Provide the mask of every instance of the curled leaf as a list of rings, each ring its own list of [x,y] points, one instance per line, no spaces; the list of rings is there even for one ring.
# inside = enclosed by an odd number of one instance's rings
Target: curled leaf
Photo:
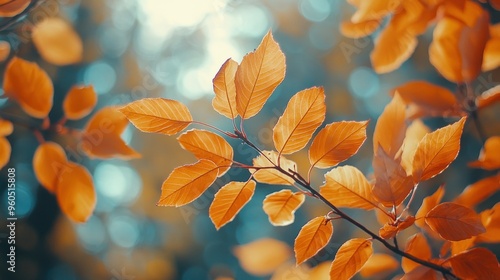
[[[263,208],[264,212],[268,215],[270,223],[275,226],[285,226],[293,223],[295,217],[294,216],[295,211],[301,206],[305,199],[305,195],[302,193],[294,193],[290,190],[286,189],[282,189],[284,190],[267,195],[263,202]]]
[[[73,86],[69,91],[66,96],[63,102],[63,110],[65,115],[67,119],[72,120],[77,120],[82,118],[88,115],[93,109],[97,103],[97,95],[93,87],[94,86]]]

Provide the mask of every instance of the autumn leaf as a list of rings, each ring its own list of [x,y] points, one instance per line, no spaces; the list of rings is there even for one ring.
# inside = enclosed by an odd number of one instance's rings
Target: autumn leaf
[[[1,0],[0,3],[0,17],[13,17],[19,14],[25,10],[29,5],[31,2],[31,0]]]
[[[441,185],[433,194],[424,198],[422,204],[418,210],[415,216],[416,218],[415,224],[421,228],[425,228],[426,227],[425,218],[428,212],[440,203],[444,195],[445,189],[444,190],[444,185]]]
[[[294,247],[296,262],[296,266],[302,263],[315,255],[323,248],[327,245],[333,233],[333,226],[331,222],[323,217],[316,217],[311,220],[305,225],[301,229],[298,234],[295,240]]]
[[[9,43],[5,41],[0,41],[0,62],[4,62],[8,57],[10,53],[11,49],[11,47]]]
[[[53,85],[48,74],[35,63],[27,61],[17,57],[13,57],[9,62],[5,71],[3,88],[6,96],[16,101],[26,113],[33,117],[41,119],[47,117],[52,107],[53,101]]]
[[[205,130],[193,129],[181,134],[177,139],[183,149],[187,150],[193,153],[197,159],[206,159],[211,161],[220,167],[218,177],[222,176],[223,174],[227,172],[232,164],[233,156],[233,149],[225,139],[214,133]]]
[[[362,22],[368,20],[377,19],[381,19],[387,15],[388,15],[397,9],[401,5],[402,0],[389,1],[383,0],[375,0],[371,1],[358,1],[359,5],[357,5],[357,10],[353,16],[351,17],[351,21],[355,23]]]
[[[294,219],[294,212],[301,206],[305,199],[305,195],[299,192],[295,193],[287,189],[282,189],[284,190],[267,195],[263,202],[263,208],[264,212],[268,215],[270,223],[275,226],[285,226],[293,223]]]
[[[412,122],[407,128],[405,136],[402,147],[401,164],[405,169],[407,174],[412,174],[413,162],[415,152],[418,146],[418,143],[422,140],[424,136],[430,132],[430,130],[421,120],[417,119]]]
[[[480,217],[481,215],[481,220],[486,229],[486,232],[478,236],[475,241],[483,243],[496,243],[500,242],[500,203],[496,203],[491,209],[487,209],[480,213]]]
[[[32,39],[35,46],[43,59],[50,63],[60,66],[72,64],[80,62],[82,60],[83,52],[83,45],[82,40],[70,24],[61,18],[55,17],[50,17],[36,23],[32,30]]]
[[[358,208],[368,210],[373,209],[376,205],[371,190],[371,186],[364,175],[355,167],[347,165],[343,166],[337,167],[325,174],[326,183],[320,187],[320,194],[336,207]]]
[[[164,98],[145,98],[134,102],[133,102],[119,109],[138,129],[144,132],[155,133],[160,133],[168,135],[173,135],[185,129],[193,120],[188,108],[183,104],[178,101]]]
[[[222,187],[220,189],[215,195],[212,203],[209,209],[209,215],[217,230],[226,224],[232,221],[242,208],[249,202],[253,195],[256,187],[256,182],[252,180],[248,180],[247,182],[230,182]]]
[[[497,258],[492,252],[484,248],[474,248],[470,250],[454,256],[448,259],[449,262],[455,275],[462,279],[500,279],[500,269]]]
[[[77,120],[82,118],[88,115],[93,109],[97,103],[97,95],[93,87],[94,86],[73,86],[69,91],[66,96],[63,102],[63,111],[66,118],[70,120]]]
[[[0,136],[6,136],[11,135],[14,129],[13,123],[10,121],[2,119],[0,119]]]
[[[349,240],[342,245],[337,252],[334,260],[332,263],[330,271],[330,279],[347,280],[356,274],[363,266],[371,256],[373,253],[372,242],[369,240],[358,238],[353,239]]]
[[[413,53],[418,43],[416,36],[405,29],[400,29],[390,24],[380,33],[376,40],[374,48],[370,54],[370,58],[374,71],[380,74],[390,72],[400,67]]]
[[[340,122],[336,122],[326,125],[316,136],[312,142],[309,152],[309,159],[311,166],[319,168],[328,168],[334,166],[356,154],[366,139],[366,128],[368,124],[368,121],[357,122],[353,121],[344,121]]]
[[[478,109],[480,110],[487,107],[492,105],[498,102],[500,102],[500,85],[499,85],[484,91],[481,95],[476,98],[476,104]]]
[[[417,182],[427,180],[439,174],[446,169],[457,156],[460,149],[460,140],[466,119],[466,117],[462,117],[459,121],[430,133],[425,136],[420,142],[415,153],[413,163],[413,173],[414,181]]]
[[[262,108],[267,100],[276,88],[284,79],[286,66],[285,63],[285,56],[274,39],[270,31],[265,36],[260,44],[255,51],[247,54],[243,59],[235,74],[236,96],[236,105],[237,111],[242,119],[247,119],[257,114]]]
[[[218,174],[218,166],[209,160],[202,159],[195,163],[175,168],[162,185],[162,190],[160,198],[156,205],[161,206],[175,206],[177,207],[185,205],[193,201],[204,193],[216,179]]]
[[[378,254],[373,254],[366,262],[363,266],[360,271],[361,276],[366,277],[371,277],[378,276],[379,277],[386,276],[398,268],[399,263],[393,256],[386,254],[380,253]]]
[[[258,168],[253,168],[249,169],[249,170],[253,177],[257,182],[269,184],[286,185],[294,185],[294,179],[273,168],[269,168],[278,164],[278,153],[274,151],[262,151],[262,154],[257,157],[253,159],[253,166]],[[285,171],[289,172],[290,170],[295,171],[297,170],[295,162],[289,160],[282,156],[279,156],[279,161],[281,168]]]
[[[234,254],[237,258],[241,267],[250,274],[257,276],[263,276],[268,275],[275,271],[281,265],[289,259],[291,255],[291,251],[287,244],[278,240],[269,238],[264,238],[242,245],[238,246],[233,249]]]
[[[11,146],[8,140],[4,137],[0,137],[0,170],[9,162],[11,154],[11,150],[12,150]]]
[[[475,207],[475,206],[491,196],[494,193],[500,190],[500,173],[496,174],[498,175],[491,176],[483,179],[472,184],[468,186],[463,190],[461,194],[456,197],[453,202],[460,204],[467,207]]]
[[[236,72],[238,68],[238,63],[231,59],[227,59],[224,63],[216,75],[213,80],[213,89],[215,93],[215,96],[212,101],[212,105],[215,110],[219,113],[231,119],[237,118],[238,114],[236,107],[236,91],[235,78]]]
[[[478,160],[470,163],[469,166],[489,170],[500,169],[500,136],[493,136],[488,138],[485,143],[483,148],[480,153]]]
[[[417,233],[408,238],[405,249],[404,251],[409,254],[426,261],[432,258],[432,252],[430,247],[425,237],[422,233]],[[421,265],[407,258],[403,257],[401,264],[402,268],[405,273],[408,273]]]
[[[425,222],[444,239],[452,241],[457,241],[470,238],[470,237],[478,235],[485,232],[485,229],[481,222],[480,217],[471,209],[461,205],[449,202],[445,202],[438,205],[429,211],[425,217]]]
[[[436,277],[436,271],[426,266],[420,265],[419,264],[416,268],[406,273],[400,280],[422,280],[420,279],[432,280],[441,279]]]
[[[379,231],[379,236],[384,239],[389,239],[394,237],[401,231],[413,225],[415,221],[415,217],[411,216],[409,216],[403,220],[399,220],[395,223],[393,222],[389,222],[383,225],[383,226]]]
[[[401,97],[396,93],[391,101],[387,106],[379,117],[376,124],[373,136],[373,149],[375,154],[378,150],[380,145],[388,155],[393,158],[395,156],[402,144],[404,139],[407,126],[405,118],[405,109],[406,107]]]
[[[104,107],[94,114],[87,124],[83,131],[80,144],[83,151],[91,158],[96,158],[105,159],[115,157],[126,159],[138,158],[140,155],[123,141],[120,136],[123,132],[128,124],[127,118],[114,107]]]
[[[381,24],[381,20],[375,19],[373,20],[369,20],[361,22],[355,23],[348,21],[341,22],[340,29],[341,34],[344,36],[355,39],[365,37],[371,34],[377,30]]]
[[[38,181],[42,186],[46,188],[49,192],[54,193],[58,184],[58,178],[60,177],[61,171],[66,166],[68,162],[64,149],[58,144],[54,142],[46,142],[39,145],[34,154],[33,159],[33,167],[35,175]]]
[[[85,167],[71,162],[66,162],[59,172],[56,189],[55,189],[57,200],[62,212],[69,217],[73,221],[82,223],[87,221],[92,214],[96,204],[96,195],[91,175]]]
[[[325,118],[326,109],[324,89],[321,87],[314,87],[299,92],[291,98],[282,116],[281,116],[273,129],[273,139],[275,147],[280,154],[290,154],[296,152],[305,147],[315,130],[321,125]]]
[[[461,253],[467,250],[473,246],[474,246],[476,238],[476,236],[470,238],[458,241],[451,241],[451,255],[453,256]]]
[[[488,71],[493,70],[499,66],[500,66],[500,54],[499,50],[500,46],[500,24],[496,23],[498,24],[490,25],[489,31],[490,29],[490,37],[486,44],[483,55],[482,70],[484,72]]]

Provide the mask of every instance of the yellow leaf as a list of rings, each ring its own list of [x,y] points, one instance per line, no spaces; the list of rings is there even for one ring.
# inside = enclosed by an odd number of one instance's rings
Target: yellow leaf
[[[461,205],[449,202],[445,202],[436,206],[427,213],[425,220],[428,225],[444,239],[452,241],[457,241],[470,238],[470,237],[475,236],[485,232],[484,226],[482,225],[480,217],[471,209]]]
[[[140,155],[123,141],[120,136],[128,124],[127,118],[114,107],[104,107],[94,114],[87,124],[83,132],[80,145],[83,151],[91,158],[98,158],[103,159],[115,157],[126,159],[138,158]]]
[[[180,207],[193,201],[204,193],[216,179],[218,174],[218,169],[217,165],[210,161],[205,159],[201,159],[196,163],[175,168],[165,181],[163,182],[161,195],[159,200],[157,203],[158,206],[173,206]]]
[[[12,122],[7,120],[1,119],[0,120],[0,136],[6,136],[11,135],[14,129]]]
[[[467,207],[474,207],[481,202],[488,198],[494,193],[500,190],[500,172],[498,174],[485,178],[470,185],[465,188],[461,194],[457,196],[454,200],[455,203],[460,204]]]
[[[414,181],[417,182],[427,180],[439,174],[446,169],[457,156],[460,149],[460,140],[466,119],[466,117],[462,117],[458,122],[439,129],[426,135],[419,143],[413,159],[413,173]]]
[[[500,268],[496,256],[490,251],[484,248],[475,248],[470,250],[449,258],[448,260],[455,275],[462,279],[500,279]]]
[[[257,157],[253,159],[253,166],[262,168],[260,169],[248,169],[256,181],[261,183],[283,185],[294,185],[294,179],[273,168],[266,168],[269,167],[273,167],[278,164],[278,153],[274,151],[263,151],[264,157],[262,154]],[[279,161],[281,168],[285,171],[289,172],[289,170],[296,171],[296,163],[283,157],[284,156],[279,156]]]
[[[296,152],[305,147],[314,132],[321,124],[324,120],[326,111],[324,89],[321,87],[314,87],[299,92],[291,98],[282,116],[281,116],[273,129],[273,139],[275,147],[280,154],[290,154]]]
[[[140,130],[144,132],[155,133],[160,133],[168,135],[176,134],[186,128],[193,120],[188,108],[183,104],[175,100],[160,98],[146,98],[131,103],[121,108],[120,111]]]
[[[32,0],[1,0],[0,3],[0,17],[13,17],[19,14],[25,10],[28,7]]]
[[[43,59],[50,63],[60,66],[72,64],[80,62],[82,60],[83,50],[82,40],[69,23],[60,18],[54,17],[50,18],[46,18],[34,25],[32,32],[32,39],[35,46]]]
[[[305,195],[302,193],[294,193],[288,189],[282,189],[284,190],[267,195],[263,202],[263,208],[264,212],[268,215],[270,223],[275,226],[285,226],[293,223],[295,217],[294,216],[295,211],[301,206],[305,199]]]
[[[254,180],[249,180],[246,182],[230,182],[222,187],[215,195],[212,203],[209,209],[209,216],[217,229],[219,229],[226,224],[233,220],[234,218],[245,205],[249,202],[253,195],[255,190],[256,184]]]
[[[65,115],[67,119],[72,120],[77,120],[82,118],[88,115],[93,109],[97,103],[97,95],[93,87],[94,86],[73,86],[67,94],[63,102],[63,110]]]
[[[91,175],[85,167],[68,161],[59,172],[56,190],[56,194],[57,200],[62,212],[75,222],[86,222],[92,214],[96,204],[96,195]]]
[[[303,226],[299,232],[295,240],[294,247],[296,262],[297,266],[315,255],[323,248],[327,245],[333,233],[333,226],[331,222],[323,217],[316,217]]]
[[[470,163],[469,166],[489,170],[500,169],[500,136],[493,136],[488,138],[485,143],[483,148],[480,153],[478,160]]]
[[[193,153],[197,159],[206,159],[211,161],[220,167],[218,177],[219,177],[226,173],[229,169],[232,163],[233,157],[233,149],[225,139],[214,133],[205,130],[193,129],[181,134],[177,139],[181,146],[185,149]]]
[[[35,63],[27,61],[17,57],[13,57],[9,62],[6,68],[4,76],[4,83],[3,87],[6,96],[16,101],[26,113],[33,117],[42,119],[48,116],[53,104],[53,85],[48,74]]]
[[[0,137],[0,170],[9,162],[11,154],[11,146],[8,140],[4,137]]]
[[[343,121],[329,124],[318,133],[312,142],[309,152],[309,160],[312,166],[319,168],[328,168],[334,166],[356,154],[366,139],[366,128],[368,124],[368,121],[357,122],[353,121]]]
[[[371,256],[373,253],[372,242],[369,240],[358,238],[353,239],[349,240],[342,245],[337,252],[334,260],[332,263],[330,271],[330,279],[343,280],[348,280],[358,272],[363,266]]]
[[[366,277],[371,277],[376,276],[380,277],[385,276],[397,269],[400,263],[393,257],[390,255],[381,253],[379,254],[373,254],[366,262],[360,271],[361,276]]]
[[[38,181],[44,187],[50,192],[55,193],[58,181],[61,171],[66,165],[68,161],[64,150],[59,144],[52,142],[46,142],[39,145],[35,152],[33,159],[33,167],[35,175]]]
[[[426,261],[430,259],[432,255],[431,249],[424,235],[420,233],[418,233],[411,236],[406,243],[405,252],[418,258]],[[421,265],[407,258],[403,257],[401,263],[402,268],[405,273],[408,273]]]
[[[342,35],[347,37],[354,38],[360,38],[365,37],[371,34],[376,31],[379,27],[381,22],[380,20],[368,20],[362,22],[354,23],[349,21],[345,21],[341,23],[340,27],[340,31]]]
[[[376,205],[371,190],[371,186],[363,174],[355,167],[347,165],[343,166],[337,167],[325,174],[326,182],[323,186],[320,187],[320,194],[326,198],[330,202],[337,207],[358,208],[368,210],[373,209]]]
[[[425,217],[429,211],[439,204],[444,195],[445,189],[444,190],[444,185],[441,185],[433,194],[424,198],[422,204],[418,210],[415,216],[416,220],[415,224],[421,228],[423,228],[422,229],[426,227],[425,221]]]
[[[212,105],[215,110],[222,115],[232,119],[236,118],[238,115],[236,108],[236,96],[235,75],[238,68],[238,63],[232,59],[228,59],[221,67],[216,75],[213,80],[213,87],[215,94],[215,96],[212,101]]]
[[[393,158],[395,156],[402,144],[404,139],[406,130],[405,111],[406,106],[400,96],[396,93],[390,103],[385,108],[381,115],[379,117],[376,124],[373,136],[373,149],[375,154],[378,150],[380,145],[388,155]]]
[[[236,101],[237,111],[243,119],[247,119],[257,114],[262,108],[267,100],[276,88],[284,79],[286,66],[285,63],[285,56],[276,42],[273,38],[272,33],[268,31],[256,51],[246,54],[236,72],[235,80],[236,90]]]
[[[278,240],[267,238],[263,238],[246,244],[235,247],[233,251],[243,269],[247,272],[253,275],[260,276],[268,275],[275,271],[278,267],[287,261],[291,255],[291,251],[287,244]]]
[[[421,120],[417,119],[411,123],[408,127],[406,131],[405,138],[403,142],[401,158],[401,164],[404,168],[407,174],[412,174],[413,162],[414,155],[419,143],[424,136],[430,132],[430,130]]]

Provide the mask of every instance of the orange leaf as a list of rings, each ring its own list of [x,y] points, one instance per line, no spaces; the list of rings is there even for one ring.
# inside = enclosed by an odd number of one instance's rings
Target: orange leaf
[[[155,133],[160,133],[168,135],[176,134],[186,128],[193,120],[188,108],[183,104],[175,100],[160,98],[146,98],[131,103],[119,109],[138,129],[144,132]]]
[[[0,17],[13,17],[19,14],[25,10],[29,5],[31,1],[32,0],[1,0],[0,3]]]
[[[500,85],[499,85],[484,91],[481,95],[476,98],[476,103],[479,110],[486,107],[490,106],[498,102],[500,102]]]
[[[405,169],[407,174],[412,174],[413,162],[414,155],[419,143],[423,138],[427,134],[431,131],[419,118],[411,123],[408,127],[406,131],[405,138],[403,142],[401,158],[401,164]]]
[[[500,268],[496,256],[490,251],[484,248],[475,248],[452,257],[448,259],[455,275],[462,279],[500,279]]]
[[[480,214],[482,222],[486,229],[486,232],[478,236],[476,239],[477,242],[492,243],[496,243],[500,242],[500,203],[497,203],[490,209],[484,211]]]
[[[5,61],[8,57],[10,53],[11,49],[11,47],[9,43],[5,41],[0,41],[0,62],[1,62]]]
[[[432,64],[445,78],[454,83],[464,83],[473,81],[481,72],[483,58],[483,54],[489,35],[489,13],[482,9],[480,5],[471,1],[465,1],[465,7],[461,12],[460,17],[466,18],[465,22],[457,17],[446,16],[440,20],[435,28],[432,42],[429,48],[429,57]],[[469,26],[466,22],[473,24]]]
[[[236,110],[236,96],[235,75],[238,68],[238,63],[232,59],[228,59],[221,67],[216,75],[213,80],[213,87],[215,94],[215,96],[212,101],[212,105],[215,110],[219,113],[229,118],[233,119],[238,116],[238,112]]]
[[[500,66],[500,50],[499,52],[500,44],[500,25],[498,23],[494,25],[490,25],[490,37],[486,44],[484,51],[482,65],[482,71],[484,72],[488,71],[493,70],[499,66]]]
[[[481,151],[478,160],[470,163],[469,166],[474,167],[480,168],[488,170],[499,169],[500,167],[500,136],[494,136],[487,139],[482,150]]]
[[[424,235],[420,233],[418,233],[411,236],[406,243],[405,252],[418,258],[424,260],[429,260],[432,256],[431,249]],[[407,258],[403,257],[401,265],[404,272],[408,273],[421,265]]]
[[[314,132],[321,124],[324,120],[326,111],[324,89],[321,87],[314,87],[299,92],[291,98],[282,116],[281,116],[273,129],[273,140],[276,148],[280,154],[290,154],[298,151],[305,147]]]
[[[257,114],[262,108],[267,100],[276,88],[284,79],[286,66],[285,63],[285,56],[276,42],[273,38],[272,33],[268,32],[265,36],[260,44],[255,51],[247,54],[243,59],[236,72],[235,80],[236,90],[236,101],[237,111],[243,119],[247,119]]]
[[[282,189],[284,190],[267,195],[263,202],[263,209],[265,213],[269,216],[269,220],[272,225],[277,226],[285,226],[293,223],[295,217],[294,216],[295,211],[301,206],[305,199],[305,195],[299,192],[295,193],[288,189]]]
[[[315,255],[323,248],[327,245],[333,233],[333,226],[331,222],[323,217],[316,217],[311,220],[305,225],[302,227],[295,240],[294,247],[296,262],[297,266]]]
[[[196,129],[192,129],[180,135],[177,139],[182,147],[183,148],[193,153],[197,159],[206,159],[213,162],[220,167],[218,177],[222,176],[231,166],[233,158],[233,149],[225,139],[218,135],[209,131]]]
[[[334,166],[356,154],[359,149],[366,139],[366,128],[368,124],[368,121],[357,122],[353,121],[343,121],[329,124],[318,133],[312,142],[309,152],[309,160],[312,166],[319,168],[328,168]]]
[[[425,223],[425,217],[429,211],[439,204],[444,195],[445,189],[444,190],[444,185],[441,185],[433,194],[424,198],[422,204],[417,212],[415,216],[416,218],[415,224],[421,228],[425,228],[426,224]]]
[[[458,241],[452,241],[451,244],[451,256],[456,255],[465,251],[474,246],[476,239],[475,235],[474,237],[471,237],[471,238]]]
[[[485,229],[481,222],[480,217],[471,209],[455,203],[446,202],[436,206],[427,213],[425,220],[428,225],[444,239],[452,241],[457,241],[470,238],[470,237],[478,235],[485,232]]]
[[[193,201],[204,193],[216,179],[218,174],[218,166],[209,160],[202,159],[192,165],[186,165],[175,168],[162,185],[162,192],[159,200],[157,203],[158,206],[175,206],[177,207],[185,205]]]
[[[220,189],[215,195],[212,203],[209,209],[209,216],[217,229],[217,230],[226,224],[232,221],[242,208],[249,202],[253,195],[256,187],[256,182],[252,180],[248,180],[247,182],[230,182],[222,187]]]
[[[11,146],[8,140],[4,137],[0,137],[0,170],[9,162],[11,154]]]
[[[40,184],[44,187],[50,192],[54,193],[56,190],[58,179],[61,173],[61,171],[66,165],[68,161],[64,150],[59,144],[52,142],[46,142],[39,145],[35,152],[33,159],[33,167],[35,175]]]
[[[264,276],[270,274],[289,259],[291,255],[291,251],[287,244],[278,240],[267,238],[259,239],[250,243],[235,247],[233,251],[243,269],[250,274],[258,276]]]
[[[1,119],[0,120],[0,136],[7,136],[11,134],[12,134],[14,128],[12,122],[7,120]]]
[[[390,255],[381,253],[379,254],[373,254],[366,262],[360,271],[361,276],[366,277],[371,277],[376,276],[381,279],[382,276],[386,276],[390,273],[397,269],[399,265],[399,263],[395,258]]]
[[[378,74],[390,72],[400,67],[413,53],[418,43],[416,36],[405,29],[399,29],[390,24],[380,33],[376,40],[374,48],[370,55],[371,62],[374,69]]]
[[[494,193],[500,190],[500,173],[496,174],[498,175],[491,176],[478,181],[473,184],[466,187],[461,194],[454,199],[454,202],[468,207],[474,207],[481,202],[488,198]]]
[[[400,280],[419,280],[423,279],[428,280],[435,280],[440,278],[436,278],[436,272],[432,269],[428,267],[420,265],[419,264],[416,268],[411,271],[407,272]]]
[[[92,214],[96,204],[96,195],[92,180],[92,176],[85,167],[71,162],[66,162],[59,173],[56,189],[55,189],[58,202],[62,212],[75,222],[86,222]]]
[[[294,180],[290,177],[273,168],[264,168],[267,167],[273,167],[278,164],[278,153],[274,151],[262,151],[265,156],[261,155],[253,159],[253,167],[265,167],[262,169],[248,169],[256,181],[261,183],[283,185],[294,185]],[[290,170],[296,171],[296,163],[281,156],[279,158],[279,162],[282,169],[288,172]]]
[[[385,0],[373,0],[369,1],[358,1],[358,5],[356,5],[358,9],[355,14],[351,18],[352,22],[361,22],[369,20],[377,19],[381,19],[387,15],[395,11],[399,7],[402,0],[387,1]]]
[[[67,94],[64,100],[63,105],[63,110],[65,115],[67,119],[72,120],[77,120],[82,118],[88,115],[93,109],[97,103],[97,95],[94,90],[93,86],[73,86]]]
[[[430,133],[425,136],[420,142],[415,153],[413,164],[413,171],[414,181],[417,182],[427,180],[439,174],[446,169],[457,156],[460,149],[460,140],[466,119],[466,117],[462,117],[459,121]]]
[[[355,23],[349,21],[345,21],[341,23],[340,27],[340,31],[343,36],[349,37],[354,39],[359,38],[365,37],[373,33],[379,28],[381,21],[377,19],[373,20],[369,20],[361,22]]]
[[[60,18],[54,17],[50,18],[46,18],[35,25],[32,30],[32,39],[35,46],[43,59],[50,63],[60,66],[72,64],[80,62],[82,60],[83,50],[82,40],[69,23]]]
[[[358,272],[363,266],[371,256],[373,253],[372,242],[369,240],[358,238],[353,239],[349,240],[342,245],[337,252],[334,260],[332,263],[330,271],[330,279],[343,280],[348,280]]]
[[[8,64],[5,71],[4,80],[4,91],[6,96],[16,101],[26,113],[35,118],[46,118],[52,108],[53,100],[53,85],[47,73],[43,70],[35,63],[27,61],[17,57],[13,57]]]
[[[382,113],[379,117],[376,124],[373,136],[373,150],[375,154],[379,151],[378,147],[381,146],[383,149],[390,157],[394,158],[402,144],[404,139],[407,126],[406,127],[405,114],[405,105],[399,94],[395,94],[391,102],[387,105]]]
[[[389,239],[394,237],[401,231],[413,225],[415,221],[415,217],[411,216],[410,216],[403,220],[399,220],[395,223],[393,222],[389,222],[383,225],[383,226],[379,231],[379,236],[384,239]]]
[[[127,118],[114,107],[104,107],[94,114],[92,118],[88,122],[83,132],[81,142],[80,144],[83,151],[91,158],[99,158],[104,159],[114,157],[125,159],[137,158],[141,156],[123,141],[120,136],[128,124]]]
[[[371,186],[364,175],[355,167],[346,165],[344,166],[337,167],[325,174],[326,182],[323,186],[320,187],[320,194],[333,204],[338,207],[358,208],[368,210],[373,209],[376,205],[371,190]]]

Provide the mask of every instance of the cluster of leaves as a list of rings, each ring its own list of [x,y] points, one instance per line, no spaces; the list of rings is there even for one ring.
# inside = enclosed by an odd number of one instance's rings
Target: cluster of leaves
[[[460,140],[467,117],[461,117],[458,121],[432,132],[423,122],[413,117],[414,108],[421,110],[428,108],[415,101],[416,97],[409,101],[411,95],[398,90],[378,120],[374,132],[373,180],[369,180],[358,168],[349,165],[337,166],[357,152],[365,140],[368,121],[344,121],[327,124],[315,135],[315,131],[324,123],[326,110],[324,88],[314,87],[303,90],[293,96],[273,129],[274,150],[264,150],[252,143],[246,135],[243,122],[258,113],[285,75],[285,56],[269,32],[255,51],[247,54],[239,64],[230,58],[225,62],[213,80],[215,96],[212,105],[216,111],[232,120],[234,132],[224,131],[205,123],[194,121],[187,107],[178,101],[161,98],[149,98],[133,102],[119,109],[140,131],[173,135],[182,131],[192,124],[204,125],[230,138],[238,139],[256,150],[260,154],[250,163],[235,162],[231,145],[220,134],[200,129],[191,129],[177,137],[179,144],[198,159],[197,163],[176,167],[164,182],[158,206],[183,206],[195,200],[231,168],[245,168],[251,175],[245,182],[230,182],[218,190],[209,209],[209,216],[217,229],[230,222],[251,198],[258,183],[289,186],[281,190],[270,194],[263,200],[263,209],[274,226],[285,226],[294,222],[294,213],[308,197],[319,200],[331,208],[330,213],[314,218],[302,227],[294,243],[296,263],[300,264],[311,258],[327,245],[334,231],[333,220],[344,220],[360,228],[370,238],[354,238],[347,241],[340,247],[330,267],[330,279],[349,279],[359,271],[371,257],[394,259],[383,254],[373,254],[372,242],[377,241],[396,254],[402,256],[403,279],[437,279],[439,271],[444,277],[491,279],[500,277],[500,269],[495,255],[484,248],[470,248],[480,242],[499,242],[499,238],[493,238],[499,227],[497,206],[478,215],[471,207],[491,194],[495,189],[486,194],[476,185],[469,187],[460,197],[470,198],[468,206],[463,200],[441,203],[445,186],[440,187],[436,193],[424,199],[420,208],[414,216],[409,210],[420,182],[430,179],[444,171],[456,157],[460,149]],[[396,243],[397,233],[415,225],[444,244],[441,254],[433,257],[424,233],[417,233],[408,240],[404,251]],[[376,211],[382,224],[377,234],[344,212],[339,208],[353,208]],[[308,150],[310,166],[307,176],[299,174],[296,163],[284,157],[306,147],[312,137]],[[334,167],[325,174],[325,182],[317,190],[311,185],[310,176],[312,168],[327,169]],[[490,143],[476,165],[487,165],[496,160]],[[396,269],[392,261],[391,266],[383,269]],[[394,239],[394,246],[389,240]]]

